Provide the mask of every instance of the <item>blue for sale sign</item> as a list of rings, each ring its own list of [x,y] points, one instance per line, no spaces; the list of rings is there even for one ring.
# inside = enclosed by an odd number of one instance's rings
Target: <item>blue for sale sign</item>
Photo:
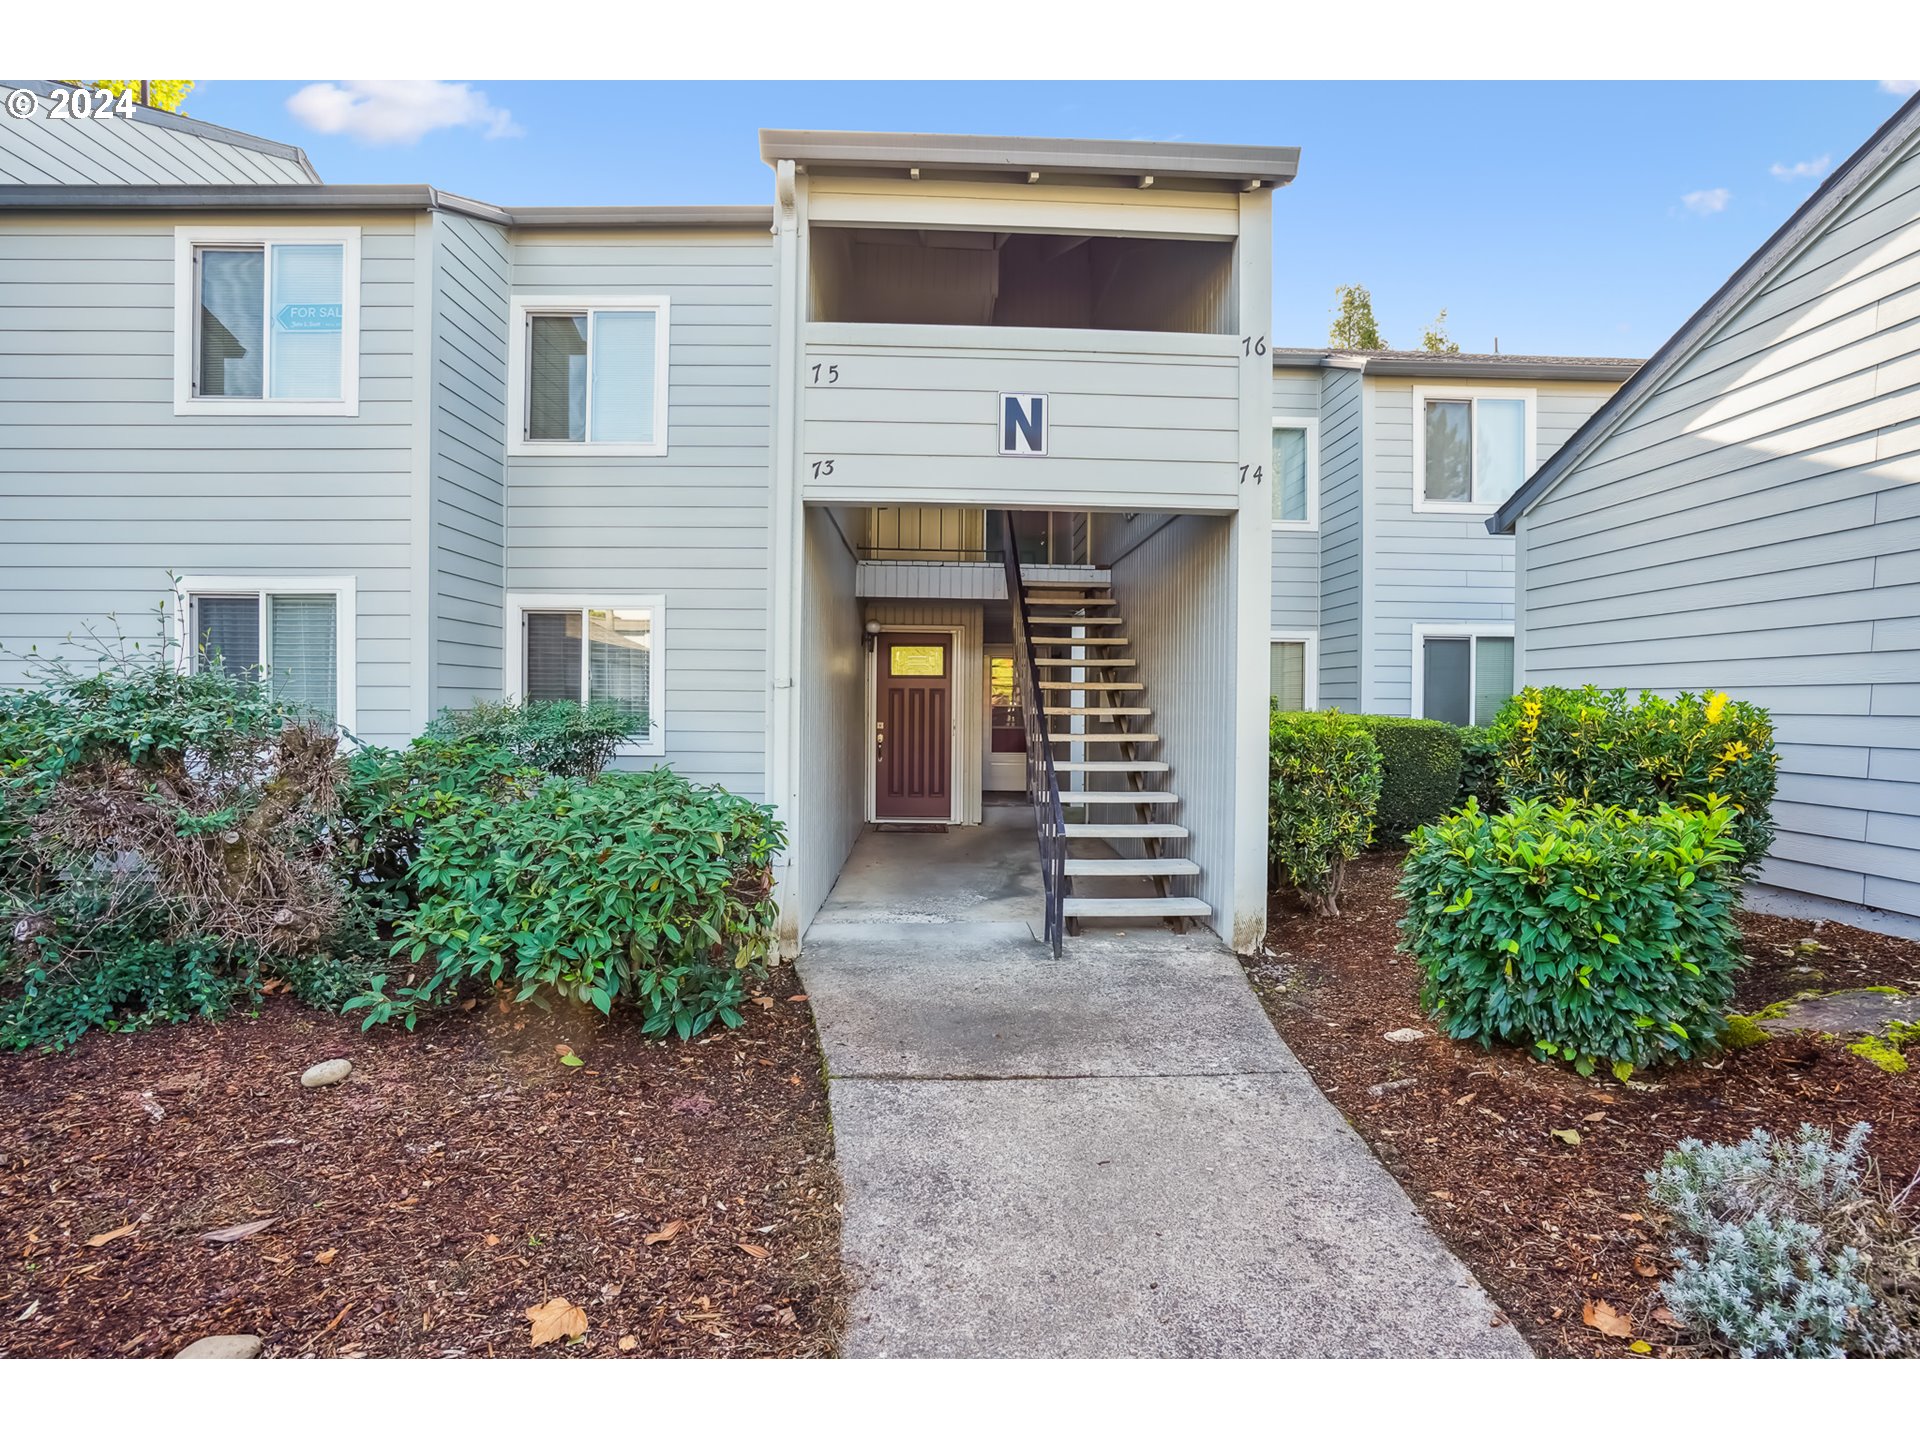
[[[339,332],[342,328],[344,306],[340,303],[327,303],[309,304],[291,303],[282,306],[275,314],[276,327],[283,331],[298,333],[324,333]]]

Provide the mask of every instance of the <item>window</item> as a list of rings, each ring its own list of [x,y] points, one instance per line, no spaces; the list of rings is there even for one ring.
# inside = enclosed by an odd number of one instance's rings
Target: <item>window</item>
[[[519,401],[509,445],[515,454],[586,452],[624,456],[665,455],[667,434],[668,301],[663,297],[616,298],[526,297],[515,299],[510,384]]]
[[[194,671],[215,666],[230,674],[260,677],[278,700],[299,704],[349,730],[354,724],[354,580],[302,577],[187,577],[178,583],[177,602],[183,628],[181,663]]]
[[[1416,510],[1470,509],[1477,511],[1491,510],[1511,496],[1533,469],[1535,392],[1514,390],[1481,393],[1416,388],[1413,393],[1416,414],[1415,435]]]
[[[1312,530],[1318,525],[1318,420],[1311,418],[1282,417],[1274,419],[1271,471],[1272,520],[1275,529]]]
[[[303,227],[180,227],[175,230],[175,413],[180,414],[355,415],[358,410],[360,231]]]
[[[1417,716],[1447,721],[1457,725],[1484,725],[1489,723],[1515,691],[1514,638],[1506,627],[1479,631],[1468,628],[1452,629],[1437,627],[1415,627],[1413,711]]]
[[[1270,695],[1281,709],[1290,711],[1312,709],[1317,703],[1317,637],[1311,632],[1275,631],[1271,637],[1270,652]]]
[[[561,699],[612,704],[637,721],[638,729],[620,749],[622,754],[659,755],[664,753],[663,601],[659,596],[509,596],[509,608],[517,618],[522,640],[518,654],[509,657],[504,692],[531,700]]]

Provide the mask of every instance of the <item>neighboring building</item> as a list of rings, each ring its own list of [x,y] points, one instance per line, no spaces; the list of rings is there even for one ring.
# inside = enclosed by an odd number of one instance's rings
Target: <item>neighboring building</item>
[[[1762,879],[1825,903],[1827,912],[1879,924],[1858,906],[1920,920],[1920,97],[1905,104],[1489,522],[1489,530],[1517,535],[1521,561],[1520,662],[1529,681],[1675,690],[1714,688],[1769,708],[1783,761],[1774,818],[1778,832]]]
[[[48,81],[0,81],[0,185],[100,184],[137,185],[206,184],[319,184],[319,177],[301,149],[149,106],[131,105],[131,119],[117,114],[71,118],[55,115],[56,97],[73,94],[73,87]],[[34,95],[35,112],[29,117],[16,116],[8,104],[18,91]]]
[[[256,667],[364,740],[401,744],[442,708],[502,695],[603,697],[631,707],[642,727],[620,764],[662,764],[778,805],[792,837],[781,878],[785,940],[795,944],[869,822],[976,823],[990,793],[1024,789],[1027,714],[1002,554],[1013,547],[1036,620],[1037,675],[1076,833],[1112,845],[1113,861],[1074,860],[1078,875],[1149,877],[1156,894],[1125,913],[1201,919],[1242,950],[1265,932],[1267,700],[1481,718],[1510,687],[1511,543],[1476,530],[1486,511],[1631,369],[1631,362],[1274,351],[1269,337],[1272,196],[1296,171],[1290,148],[763,131],[773,207],[502,208],[422,186],[331,186],[300,176],[177,175],[217,137],[156,121],[24,122],[44,149],[82,122],[103,156],[141,152],[149,169],[0,184],[0,328],[8,333],[0,413],[0,683],[19,683],[22,651],[59,652],[85,626],[141,631],[168,597],[191,662]],[[264,143],[219,132],[236,158]]]

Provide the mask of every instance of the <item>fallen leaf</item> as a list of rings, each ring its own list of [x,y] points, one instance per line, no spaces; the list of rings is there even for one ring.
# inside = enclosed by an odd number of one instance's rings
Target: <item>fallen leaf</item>
[[[401,1200],[388,1207],[393,1209],[408,1208],[418,1204],[420,1196],[409,1194]]]
[[[1591,1123],[1600,1123],[1605,1121],[1606,1117],[1604,1112],[1596,1112],[1583,1116],[1584,1120]]]
[[[16,1323],[23,1322],[33,1317],[40,1308],[40,1302],[37,1298],[29,1304],[16,1318]]]
[[[213,1243],[233,1243],[243,1240],[264,1230],[276,1222],[274,1218],[249,1222],[206,1233],[201,1238],[205,1241]]]
[[[315,1263],[323,1266],[330,1265],[337,1256],[337,1248],[330,1248],[321,1252],[315,1256]]]
[[[1478,1092],[1469,1092],[1454,1101],[1455,1104],[1462,1106],[1472,1102],[1477,1096]]]
[[[1581,1142],[1581,1137],[1578,1131],[1570,1129],[1557,1129],[1549,1131],[1551,1135],[1570,1146],[1578,1146]]]
[[[483,1237],[483,1245],[490,1248],[497,1246],[500,1242],[500,1237],[496,1234],[488,1234]]]
[[[1612,1337],[1625,1338],[1631,1335],[1631,1323],[1629,1318],[1617,1311],[1606,1301],[1587,1301],[1583,1310],[1583,1321],[1586,1325]]]
[[[584,1060],[576,1055],[569,1053],[560,1057],[560,1062],[563,1066],[572,1067],[579,1067],[585,1064]]]
[[[554,1046],[556,1055],[562,1058],[573,1054],[571,1047],[563,1043],[559,1043]]]
[[[1648,1278],[1656,1278],[1660,1273],[1658,1266],[1650,1258],[1640,1255],[1634,1255],[1632,1262],[1633,1268],[1636,1274]]]
[[[349,1302],[323,1329],[323,1333],[328,1333],[338,1328],[347,1315],[354,1307],[355,1302]]]
[[[636,1336],[629,1334],[621,1337],[618,1342],[618,1349],[624,1352],[634,1350],[639,1343]]]
[[[774,998],[770,996],[753,996],[754,1003],[766,1009],[771,1009],[775,1003]]]
[[[648,1246],[670,1242],[684,1227],[686,1222],[681,1220],[673,1220],[668,1222],[659,1230],[644,1237],[643,1244]]]
[[[118,1239],[131,1234],[138,1228],[138,1222],[134,1222],[110,1231],[95,1235],[87,1239],[84,1243],[87,1247],[98,1248]]]
[[[1678,1328],[1677,1320],[1667,1307],[1662,1306],[1655,1309],[1652,1317],[1656,1323],[1673,1328]]]
[[[583,1309],[560,1297],[555,1297],[541,1305],[527,1309],[525,1316],[531,1323],[530,1346],[537,1347],[558,1339],[574,1339],[585,1333],[588,1327],[588,1317]]]
[[[1635,1223],[1644,1220],[1643,1214],[1636,1212],[1618,1212],[1621,1220],[1631,1223]]]
[[[789,1003],[802,1003],[807,1001],[809,997],[805,992],[788,997]]]
[[[766,1259],[771,1252],[765,1247],[754,1243],[741,1241],[737,1242],[737,1248],[751,1256],[758,1259]]]
[[[1443,1200],[1452,1200],[1452,1192],[1445,1190],[1435,1190],[1429,1192],[1431,1198]]]
[[[1652,1346],[1644,1340],[1635,1340],[1627,1348],[1634,1353],[1644,1355],[1652,1355]]]

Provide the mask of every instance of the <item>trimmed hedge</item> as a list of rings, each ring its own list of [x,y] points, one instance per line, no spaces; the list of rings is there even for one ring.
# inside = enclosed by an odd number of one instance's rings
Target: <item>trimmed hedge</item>
[[[1394,845],[1409,838],[1410,832],[1441,817],[1455,807],[1459,795],[1462,760],[1461,731],[1444,721],[1404,717],[1365,715],[1355,717],[1369,732],[1380,750],[1382,775],[1375,829],[1376,845]]]
[[[1500,786],[1506,801],[1540,798],[1653,811],[1660,803],[1698,808],[1721,796],[1736,812],[1732,833],[1742,849],[1741,873],[1751,873],[1765,857],[1773,838],[1769,809],[1775,794],[1777,761],[1770,718],[1765,709],[1717,693],[1666,698],[1648,691],[1631,700],[1625,690],[1527,688],[1511,699],[1489,729],[1499,748]]]
[[[1281,875],[1314,900],[1321,914],[1337,917],[1345,864],[1367,846],[1373,835],[1373,819],[1380,795],[1381,765],[1379,748],[1360,719],[1334,711],[1288,712],[1275,709],[1270,712],[1269,840],[1271,879],[1276,882]]]
[[[1505,809],[1499,785],[1500,765],[1500,746],[1488,727],[1461,727],[1458,731],[1461,744],[1461,764],[1459,790],[1453,809],[1461,808],[1468,799],[1473,799],[1484,813],[1496,814]]]
[[[1426,975],[1421,998],[1454,1038],[1531,1044],[1540,1056],[1568,1061],[1583,1075],[1605,1064],[1623,1081],[1638,1067],[1695,1056],[1717,1046],[1741,957],[1736,919],[1740,850],[1733,836],[1736,813],[1719,801],[1692,811],[1661,805],[1657,814],[1520,799],[1505,815],[1487,816],[1474,804],[1418,833],[1405,865],[1399,893],[1408,901],[1401,948],[1416,958]]]

